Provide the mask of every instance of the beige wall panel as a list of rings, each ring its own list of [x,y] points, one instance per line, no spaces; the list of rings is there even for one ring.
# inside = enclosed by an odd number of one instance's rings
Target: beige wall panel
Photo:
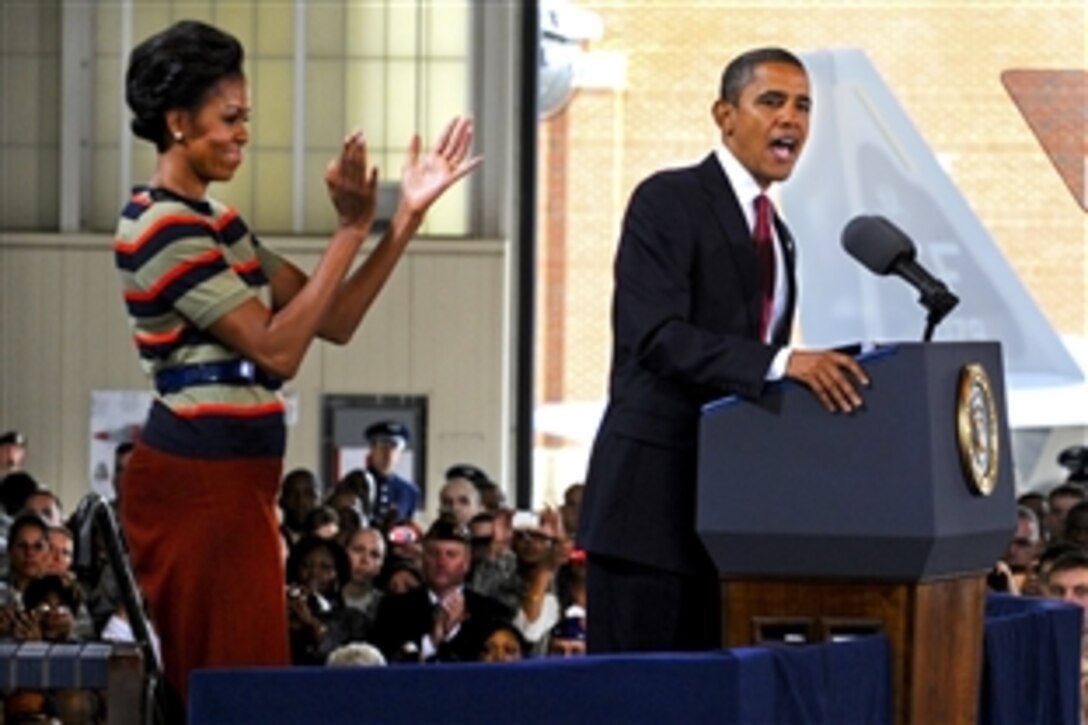
[[[0,265],[0,354],[0,425],[21,430],[29,439],[27,469],[44,484],[51,486],[64,479],[61,468],[62,452],[71,442],[64,440],[61,431],[64,411],[61,385],[63,321],[60,290],[63,270],[63,250],[38,238],[5,250]]]
[[[444,253],[438,240],[435,253],[413,258],[411,269],[410,369],[413,391],[428,395],[428,489],[427,512],[436,512],[439,485],[448,466],[458,462],[474,462],[495,477],[499,475],[503,443],[502,412],[504,343],[502,337],[503,279],[503,259],[501,248],[479,253]]]
[[[408,268],[415,262],[410,251],[400,263],[373,304],[354,338],[348,345],[340,347],[325,345],[322,356],[322,377],[325,390],[331,393],[414,393],[407,363],[412,352],[409,332],[411,299]],[[368,249],[375,243],[371,239],[368,243]]]
[[[90,403],[92,391],[122,389],[149,390],[150,384],[140,368],[131,338],[117,274],[114,268],[112,250],[100,240],[98,244],[65,249],[63,257],[63,277],[59,280],[62,328],[59,385],[61,405],[56,423],[60,437],[65,443],[59,452],[60,478],[52,484],[57,486],[68,513],[90,489],[89,469]]]
[[[294,411],[296,419],[288,418],[287,448],[285,456],[284,472],[300,467],[309,469],[320,475],[321,470],[320,445],[321,424],[322,358],[329,344],[319,340],[314,343],[297,376],[285,386],[284,391],[289,400],[289,410]]]
[[[445,467],[455,460],[473,460],[497,475],[503,453],[501,422],[502,368],[506,343],[502,337],[504,243],[496,241],[417,240],[409,249],[353,341],[343,348],[316,341],[300,372],[285,390],[298,396],[298,422],[289,429],[285,466],[319,468],[322,393],[393,393],[429,395],[429,482],[439,482]],[[30,470],[57,487],[68,511],[88,490],[88,419],[91,391],[105,389],[147,389],[149,384],[139,368],[119,290],[108,236],[64,237],[41,235],[26,238],[0,234],[0,331],[0,426],[21,428],[30,438]],[[265,240],[305,270],[312,270],[324,245],[323,239],[270,239]],[[434,501],[428,501],[428,516],[436,509]]]

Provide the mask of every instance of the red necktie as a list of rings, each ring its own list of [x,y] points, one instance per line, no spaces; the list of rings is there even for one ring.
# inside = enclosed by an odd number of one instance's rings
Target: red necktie
[[[767,340],[767,331],[770,324],[773,310],[775,279],[775,261],[772,230],[773,210],[771,202],[763,193],[755,197],[755,221],[753,236],[756,247],[761,293],[761,307],[760,336],[762,340]]]

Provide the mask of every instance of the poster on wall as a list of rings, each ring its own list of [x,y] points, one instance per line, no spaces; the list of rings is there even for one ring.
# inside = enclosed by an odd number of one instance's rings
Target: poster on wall
[[[119,444],[137,440],[155,395],[148,390],[98,390],[91,393],[90,424],[90,478],[91,490],[109,500],[114,498],[113,476],[114,472],[114,452]]]
[[[109,500],[114,499],[114,452],[119,444],[136,442],[154,399],[154,392],[146,390],[92,390],[90,420],[90,490]],[[299,414],[299,397],[296,391],[286,391],[280,395],[285,405],[285,424],[292,427],[297,421]]]
[[[322,435],[323,447],[322,474],[329,488],[351,471],[366,468],[370,446],[365,437],[365,430],[374,423],[390,421],[404,425],[408,432],[408,440],[394,462],[393,472],[419,485],[423,501],[427,498],[424,478],[427,428],[426,423],[427,400],[425,396],[392,395],[327,394],[322,396],[323,420]]]

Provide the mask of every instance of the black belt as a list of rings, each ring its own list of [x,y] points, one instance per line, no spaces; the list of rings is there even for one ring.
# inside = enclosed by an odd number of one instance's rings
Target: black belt
[[[269,390],[278,390],[282,385],[282,381],[265,373],[250,360],[239,360],[183,365],[165,369],[155,373],[155,386],[159,393],[164,395],[177,392],[191,386],[217,384],[257,384]]]

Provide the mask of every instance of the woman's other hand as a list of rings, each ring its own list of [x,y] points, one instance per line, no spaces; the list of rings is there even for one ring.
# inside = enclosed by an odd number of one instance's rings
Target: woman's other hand
[[[437,199],[451,186],[479,166],[483,159],[479,156],[467,159],[473,136],[473,123],[472,118],[457,116],[447,124],[433,148],[421,156],[421,143],[418,134],[413,136],[409,146],[408,155],[402,172],[401,187],[401,204],[411,215],[422,216]]]
[[[325,175],[329,196],[338,214],[340,226],[368,231],[376,215],[377,201],[377,168],[368,167],[366,141],[360,131],[356,131],[345,139],[340,156],[329,163]]]

